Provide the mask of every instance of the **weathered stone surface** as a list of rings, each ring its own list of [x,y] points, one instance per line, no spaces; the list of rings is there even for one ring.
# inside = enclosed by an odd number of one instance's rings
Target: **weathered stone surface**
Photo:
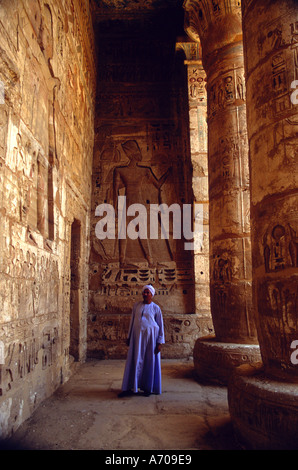
[[[1,216],[1,240],[0,285],[1,307],[0,339],[4,345],[4,363],[0,367],[0,389],[1,411],[0,433],[2,437],[13,432],[58,385],[69,377],[71,362],[69,348],[72,334],[70,328],[70,294],[73,290],[70,281],[71,236],[70,227],[74,219],[81,220],[81,249],[79,256],[81,275],[79,289],[81,301],[80,317],[76,327],[76,334],[81,339],[77,349],[78,358],[83,359],[86,354],[86,331],[87,291],[85,267],[88,255],[88,245],[90,192],[94,134],[93,130],[95,82],[93,34],[88,18],[87,4],[65,2],[13,1],[0,2],[0,80],[3,85],[0,108]]]
[[[88,356],[101,359],[105,358],[126,358],[127,352],[126,339],[131,315],[129,310],[129,314],[112,314],[107,312],[106,314],[94,314],[89,318],[88,325]],[[200,315],[188,315],[180,314],[174,316],[165,313],[164,317],[165,339],[166,341],[162,348],[163,353],[163,357],[169,358],[182,357],[191,357],[193,354],[195,342],[198,337],[205,336],[213,331],[213,326],[209,316],[203,317]]]
[[[295,156],[297,145],[297,104],[293,98],[291,86],[297,75],[297,34],[298,14],[296,1],[278,2],[248,0],[243,2],[243,30],[244,34],[248,112],[248,132],[250,149],[252,253],[253,296],[262,362],[258,367],[238,368],[229,385],[229,405],[235,428],[245,444],[254,449],[297,449],[297,438],[296,434],[298,414],[297,385],[298,373],[295,349],[297,337],[297,288],[298,284],[297,265],[297,171],[297,160]]]
[[[233,372],[229,385],[228,394],[229,408],[235,431],[238,437],[238,441],[248,449],[253,450],[297,450],[298,442],[297,436],[298,414],[298,407],[297,384],[291,384],[276,380],[264,373],[264,367],[262,363],[251,365],[243,365]]]
[[[248,127],[250,150],[252,217],[252,242],[254,299],[260,345],[262,356],[266,370],[272,375],[283,376],[289,381],[298,380],[298,368],[291,363],[291,342],[297,339],[297,287],[298,283],[297,242],[298,219],[297,200],[298,175],[297,166],[297,118],[298,108],[291,98],[293,90],[291,86],[297,75],[297,47],[298,33],[297,28],[298,14],[296,1],[273,3],[267,1],[257,2],[244,2],[244,33],[246,57],[247,99],[250,104],[248,115]]]
[[[180,0],[84,1],[2,0],[0,7],[0,303],[0,437],[12,434],[88,355],[99,358],[126,357],[125,341],[132,304],[141,297],[141,286],[151,281],[156,287],[156,299],[164,313],[166,340],[162,357],[174,358],[194,355],[195,365],[208,377],[225,381],[238,364],[259,360],[254,315],[263,358],[264,375],[234,378],[230,411],[241,435],[254,446],[281,447],[288,437],[289,446],[297,446],[290,434],[296,425],[296,397],[290,397],[298,376],[291,345],[297,341],[297,88],[298,21],[296,1],[243,0],[242,5],[236,0],[222,1],[184,0],[185,26],[194,43],[183,34],[183,8]],[[202,205],[202,231],[199,248],[185,250],[184,241],[174,237],[143,240],[100,240],[96,235],[96,208],[102,203],[115,205],[119,195],[126,195],[128,204],[141,202],[147,209],[153,203]],[[169,410],[163,399],[156,404],[164,410]],[[187,412],[196,407],[194,400],[186,405]],[[216,341],[204,339],[215,330]],[[244,34],[245,74],[241,35]],[[87,417],[84,430],[93,424]]]
[[[169,208],[176,204],[181,212],[181,223],[185,205],[193,205],[193,181],[191,172],[193,149],[189,147],[188,110],[189,97],[182,88],[186,83],[180,81],[181,69],[186,73],[186,65],[182,62],[173,69],[170,48],[175,51],[176,44],[174,35],[172,42],[162,40],[167,35],[171,35],[171,21],[163,22],[164,14],[173,15],[173,6],[162,5],[161,15],[146,16],[148,11],[138,12],[138,24],[134,21],[130,9],[127,17],[119,18],[119,10],[110,10],[109,28],[99,4],[97,10],[96,37],[101,46],[97,57],[102,73],[98,76],[95,133],[91,226],[90,289],[90,309],[88,319],[89,332],[97,331],[99,336],[88,342],[89,355],[113,354],[119,351],[119,343],[112,346],[109,354],[107,341],[108,336],[123,341],[123,333],[119,334],[118,323],[114,321],[116,315],[130,315],[133,303],[141,298],[142,286],[151,282],[157,291],[153,301],[159,304],[165,317],[180,322],[181,314],[188,314],[204,319],[209,313],[207,295],[200,306],[199,294],[195,292],[195,280],[199,278],[206,293],[209,268],[201,253],[200,274],[195,267],[193,251],[185,249],[183,233],[181,239],[173,235],[174,228],[170,222],[170,237],[163,238],[161,230],[166,226],[162,218],[158,225],[158,235],[156,239],[149,235],[153,224],[149,213],[153,205],[165,204]],[[119,240],[118,236],[121,220],[118,203],[121,196],[126,197],[126,211],[134,204],[141,204],[145,209],[147,234],[145,238],[132,239],[127,233],[135,216],[126,216],[125,239]],[[115,211],[115,238],[100,239],[97,231],[101,218],[95,212],[103,204],[109,204]],[[191,347],[184,347],[184,340],[172,342],[169,335],[170,345],[165,354],[172,358],[174,354],[190,355]],[[202,158],[206,166],[206,121],[203,130],[203,115],[200,115],[201,123],[200,137]],[[203,189],[204,196],[199,202],[209,200]],[[184,60],[189,51],[184,51]],[[94,328],[95,317],[98,328]],[[98,327],[101,322],[106,328]],[[201,69],[200,78],[205,75]],[[207,179],[206,167],[203,171]],[[106,319],[110,314],[110,324]],[[120,329],[127,327],[125,322]],[[198,99],[195,95],[197,109]],[[195,124],[198,129],[198,118]],[[197,94],[202,95],[202,89]]]
[[[208,381],[212,382],[216,382],[224,385],[228,384],[230,378],[235,368],[237,368],[244,364],[253,364],[261,360],[259,345],[232,343],[225,343],[221,342],[213,335],[208,336],[199,338],[196,340],[193,352],[194,366],[195,373],[199,380],[203,378]]]
[[[200,317],[211,316],[210,311],[210,303],[209,284],[210,280],[209,273],[210,268],[209,263],[209,198],[208,175],[208,159],[207,150],[208,144],[207,139],[208,135],[207,122],[207,103],[206,74],[202,65],[202,48],[199,42],[180,42],[176,44],[176,51],[183,53],[184,63],[187,68],[188,92],[189,122],[190,151],[192,167],[192,186],[195,205],[200,205],[202,212],[200,231],[197,235],[197,244],[194,248],[195,301],[195,306],[196,312]]]
[[[222,1],[210,3],[190,0],[184,2],[185,16],[185,30],[194,40],[201,42],[203,63],[207,78],[208,114],[208,151],[210,247],[210,289],[211,311],[216,337],[223,342],[257,344],[257,337],[252,308],[250,218],[248,149],[246,123],[246,98],[244,74],[241,15],[240,2],[230,2],[229,8]]]

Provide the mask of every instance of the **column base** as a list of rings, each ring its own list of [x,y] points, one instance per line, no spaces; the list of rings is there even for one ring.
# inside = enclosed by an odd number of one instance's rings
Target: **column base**
[[[224,343],[217,341],[215,336],[211,335],[206,337],[200,338],[196,341],[193,354],[195,374],[199,380],[226,385],[234,369],[239,366],[244,364],[257,362],[261,360],[259,345],[228,343]]]
[[[234,428],[239,444],[248,450],[298,450],[298,402],[297,383],[290,383],[280,382],[270,378],[265,375],[262,363],[251,365],[244,365],[235,370],[228,385],[228,399],[230,412]]]

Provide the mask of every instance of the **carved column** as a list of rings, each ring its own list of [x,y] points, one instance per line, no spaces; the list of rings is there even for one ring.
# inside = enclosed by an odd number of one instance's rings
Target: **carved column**
[[[189,42],[176,42],[176,51],[183,53],[184,59],[184,64],[187,68],[188,102],[189,108],[189,119],[190,153],[193,172],[192,173],[192,185],[195,207],[199,215],[196,221],[200,225],[196,235],[196,242],[194,248],[195,292],[196,310],[198,317],[197,325],[201,336],[204,336],[213,330],[212,320],[210,310],[209,267],[209,206],[207,137],[208,133],[207,126],[207,102],[206,75],[202,63],[202,48],[199,42]]]
[[[224,2],[225,1],[207,2],[200,0],[185,0],[184,5],[185,13],[185,30],[192,39],[202,41],[203,65],[207,75],[208,113],[208,147],[210,222],[210,284],[211,310],[216,337],[197,341],[194,353],[196,369],[199,374],[213,376],[222,381],[226,381],[231,368],[242,363],[259,358],[256,330],[252,310],[249,177],[247,132],[246,127],[246,106],[241,17],[241,7],[238,1]]]
[[[297,93],[298,63],[298,9],[296,0],[281,0],[277,2],[266,0],[247,0],[242,3],[247,88],[248,130],[250,152],[251,184],[252,262],[254,307],[256,312],[258,333],[263,364],[255,370],[250,368],[242,369],[234,377],[229,390],[230,411],[239,433],[254,448],[297,449],[298,400],[297,395],[298,369],[297,361],[298,319],[297,301],[298,297],[298,163],[297,156],[298,107]]]

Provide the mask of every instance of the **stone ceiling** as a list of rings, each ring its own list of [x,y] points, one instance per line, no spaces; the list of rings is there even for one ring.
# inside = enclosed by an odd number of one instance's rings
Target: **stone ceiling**
[[[99,81],[106,87],[108,82],[120,84],[120,83],[167,82],[170,78],[175,59],[176,42],[188,41],[184,29],[184,17],[183,0],[90,0],[97,54],[99,75]]]
[[[98,14],[119,14],[128,13],[134,15],[140,12],[144,13],[145,12],[172,8],[182,7],[183,0],[92,0],[93,5],[95,10]]]
[[[95,32],[101,36],[127,35],[138,34],[156,34],[157,36],[169,34],[178,36],[185,35],[183,26],[184,20],[183,0],[90,0],[91,9]]]

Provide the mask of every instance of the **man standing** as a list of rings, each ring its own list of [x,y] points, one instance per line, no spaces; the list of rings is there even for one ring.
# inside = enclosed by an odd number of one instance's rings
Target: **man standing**
[[[161,365],[160,356],[161,344],[165,343],[164,334],[164,330],[162,314],[160,307],[152,301],[155,291],[152,285],[145,285],[142,290],[143,300],[135,303],[133,307],[128,336],[128,341],[129,347],[123,379],[122,386],[122,392],[117,396],[121,397],[129,395],[131,392],[138,393],[138,389],[143,390],[145,395],[148,396],[152,393],[161,394]]]

